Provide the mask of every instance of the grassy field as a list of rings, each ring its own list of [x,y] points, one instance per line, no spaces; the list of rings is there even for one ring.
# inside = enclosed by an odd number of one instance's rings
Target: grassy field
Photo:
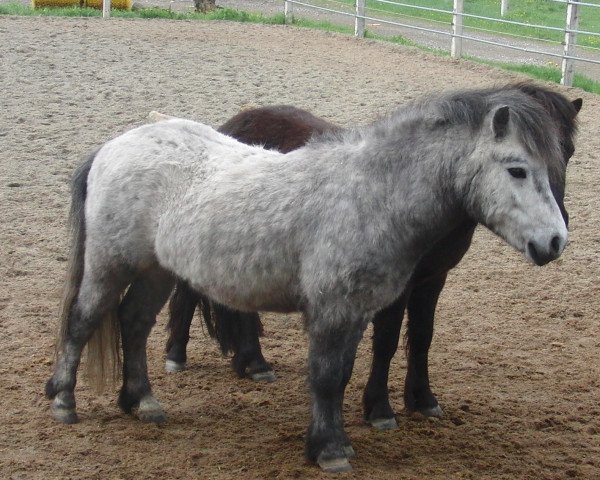
[[[223,20],[269,24],[285,24],[285,19],[283,14],[269,16],[229,9],[221,9],[205,14],[193,12],[182,13],[156,8],[150,8],[130,11],[114,10],[110,14],[115,17],[130,18],[160,18],[180,20]],[[89,8],[72,7],[35,9],[21,4],[0,4],[0,15],[41,16],[45,15],[89,17],[101,16],[101,10]],[[469,57],[469,60],[502,68],[508,70],[522,73],[535,78],[558,83],[561,76],[560,70],[553,66],[540,66],[495,62]],[[293,21],[293,26],[330,31],[347,34],[353,34],[353,28],[324,21],[317,21],[302,19],[297,19]],[[365,37],[424,49],[432,53],[444,56],[450,55],[446,51],[421,47],[413,42],[401,36],[389,37],[381,37],[367,31]],[[600,94],[600,83],[576,73],[574,86],[593,93]],[[548,0],[510,0],[513,10],[512,15],[517,15],[517,6],[536,3],[551,8],[555,2]],[[499,12],[499,0],[466,0],[466,5],[471,6],[476,3],[481,9],[486,5],[491,11],[492,5]],[[448,4],[452,5],[452,0],[418,0],[420,4],[446,8]],[[600,31],[600,14],[598,22],[595,31]],[[341,0],[352,5],[355,0]],[[367,0],[367,5],[377,2],[373,0]],[[565,5],[556,4],[561,10]],[[485,15],[492,16],[492,12],[486,12]],[[599,15],[600,9],[594,9]]]
[[[544,25],[564,30],[566,19],[566,4],[550,0],[509,0],[509,12],[504,18],[500,16],[500,0],[465,0],[463,13],[523,23],[530,25]],[[395,2],[448,11],[449,13],[432,12],[408,7],[396,6],[376,0],[366,0],[366,15],[373,16],[383,12],[416,18],[420,18],[450,24],[453,5],[453,0],[391,0]],[[464,17],[463,22],[464,26],[476,29],[490,30],[509,35],[516,35],[560,42],[564,40],[564,31],[552,31],[534,27],[500,23],[496,21]],[[600,0],[585,0],[585,3],[599,4],[598,8],[586,6],[580,6],[580,21],[579,30],[600,33]],[[600,47],[600,37],[588,35],[578,35],[578,45],[594,47]],[[354,0],[335,0],[335,3],[341,2],[350,6],[354,4]]]

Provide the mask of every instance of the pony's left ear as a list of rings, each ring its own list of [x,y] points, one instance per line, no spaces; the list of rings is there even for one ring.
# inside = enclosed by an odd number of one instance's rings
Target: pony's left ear
[[[502,106],[497,109],[494,113],[492,124],[493,131],[496,139],[501,139],[507,134],[510,115],[508,106]]]
[[[583,100],[582,98],[578,98],[574,100],[573,99],[572,103],[577,113],[581,110],[582,106]]]

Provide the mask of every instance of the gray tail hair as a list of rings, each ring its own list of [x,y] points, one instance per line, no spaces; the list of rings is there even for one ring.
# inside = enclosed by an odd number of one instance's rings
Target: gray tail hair
[[[69,216],[70,242],[70,251],[61,307],[58,338],[56,346],[56,355],[58,356],[68,336],[69,323],[79,293],[84,271],[85,241],[86,237],[85,220],[85,204],[87,196],[87,181],[90,170],[98,150],[96,150],[75,170],[71,183],[71,206]],[[120,346],[120,328],[116,312],[110,312],[102,322],[87,343],[87,357],[85,374],[89,384],[100,393],[104,388],[110,375],[113,383],[117,381],[121,369]]]

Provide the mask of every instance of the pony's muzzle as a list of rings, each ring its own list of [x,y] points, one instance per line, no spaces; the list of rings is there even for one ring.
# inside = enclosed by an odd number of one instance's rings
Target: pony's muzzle
[[[526,248],[526,256],[534,263],[539,266],[542,266],[560,257],[567,243],[567,234],[555,233],[548,235],[544,235],[540,238],[536,238],[528,241]]]

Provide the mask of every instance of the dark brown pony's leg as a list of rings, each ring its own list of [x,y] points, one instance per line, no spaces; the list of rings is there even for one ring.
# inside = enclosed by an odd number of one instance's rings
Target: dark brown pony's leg
[[[373,360],[370,374],[363,397],[364,418],[375,427],[381,429],[397,428],[394,411],[389,401],[388,384],[390,363],[397,350],[404,311],[408,309],[407,349],[408,359],[404,393],[405,409],[409,412],[419,411],[426,416],[442,416],[443,412],[430,388],[428,372],[428,354],[433,335],[434,314],[440,294],[444,286],[447,273],[446,272],[412,286],[409,286],[403,295],[391,305],[377,314],[374,319],[373,350]]]
[[[237,311],[213,302],[211,305],[214,318],[213,322],[214,334],[224,354],[233,353],[232,366],[238,377],[248,377],[256,381],[275,381],[275,375],[270,364],[267,363],[262,353],[259,338],[262,333],[262,325],[258,314]]]
[[[433,335],[434,315],[438,300],[445,283],[447,272],[420,283],[414,287],[408,299],[408,315],[409,319],[407,333],[407,345],[408,359],[404,393],[405,407],[408,412],[420,412],[426,416],[441,417],[443,412],[430,388],[428,372],[428,354]]]
[[[239,334],[238,347],[232,360],[232,365],[239,377],[248,377],[256,381],[262,381],[271,382],[276,380],[276,377],[271,366],[265,359],[262,353],[259,337],[262,333],[262,326],[258,313],[250,313],[246,314],[241,314],[241,319],[238,332]]]
[[[167,327],[170,333],[167,343],[167,352],[166,369],[169,373],[184,370],[187,357],[186,351],[189,340],[189,333],[192,320],[197,306],[202,310],[202,316],[210,336],[216,339],[223,354],[233,354],[232,367],[238,376],[251,378],[257,381],[275,381],[275,376],[271,366],[266,361],[262,353],[259,338],[262,333],[262,326],[258,313],[242,313],[212,302],[207,298],[193,290],[185,281],[179,281],[169,304],[170,318]]]
[[[184,281],[178,281],[174,292],[169,303],[169,321],[167,327],[169,334],[166,346],[167,353],[166,360],[166,367],[167,372],[176,372],[185,369],[187,358],[186,352],[191,324],[196,308],[200,301],[200,296]]]
[[[394,411],[389,402],[388,387],[388,382],[390,362],[397,350],[403,316],[407,301],[407,294],[406,292],[391,305],[377,313],[373,321],[374,328],[373,339],[373,356],[370,374],[363,396],[364,419],[375,427],[383,430],[397,428]]]

